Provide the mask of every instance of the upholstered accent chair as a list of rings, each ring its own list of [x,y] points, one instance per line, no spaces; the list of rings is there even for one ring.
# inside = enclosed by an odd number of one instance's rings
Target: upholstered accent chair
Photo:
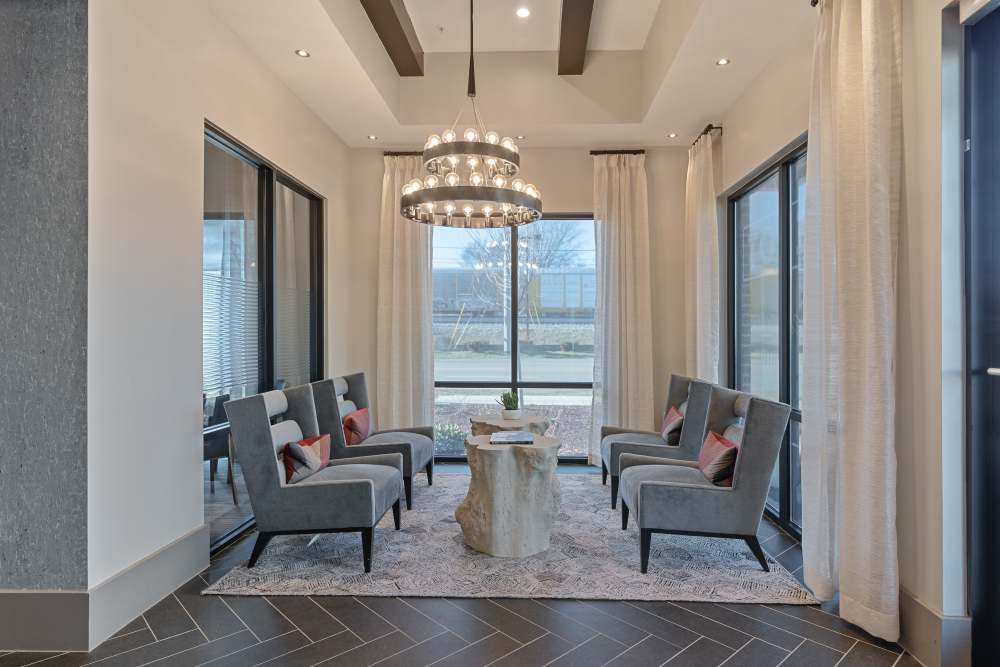
[[[400,529],[400,501],[402,485],[402,456],[397,453],[331,460],[329,466],[294,484],[285,483],[285,471],[280,457],[284,444],[320,435],[311,385],[303,385],[282,390],[277,390],[226,403],[226,409],[259,533],[248,564],[252,568],[274,535],[346,532],[361,532],[364,572],[371,572],[373,529],[391,507],[396,529]]]
[[[606,485],[609,474],[611,479],[611,508],[615,509],[618,496],[619,476],[619,458],[624,453],[630,453],[684,460],[696,460],[704,437],[711,385],[705,382],[680,375],[671,374],[666,405],[663,412],[664,418],[671,407],[683,406],[684,420],[678,437],[664,440],[660,431],[640,431],[610,426],[602,426],[601,433],[602,483]]]
[[[422,469],[426,471],[429,487],[433,482],[433,426],[419,426],[375,432],[358,444],[348,446],[344,437],[342,419],[352,412],[365,408],[371,409],[369,402],[365,374],[361,372],[312,383],[320,432],[331,434],[331,458],[339,460],[378,454],[397,453],[403,456],[403,478],[407,510],[412,508],[412,479],[414,474]]]
[[[620,457],[621,474],[620,495],[623,530],[627,529],[630,510],[640,530],[640,572],[647,573],[652,533],[660,533],[734,538],[744,540],[765,571],[770,570],[756,534],[762,515],[770,481],[790,414],[790,406],[713,385],[706,431],[718,433],[740,445],[731,486],[714,485],[703,473],[696,462],[626,453]]]

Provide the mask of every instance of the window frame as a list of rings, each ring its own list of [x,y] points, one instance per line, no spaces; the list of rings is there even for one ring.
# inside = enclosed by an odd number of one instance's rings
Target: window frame
[[[520,380],[518,371],[519,345],[519,266],[519,226],[512,226],[510,244],[511,250],[511,349],[510,364],[511,380],[481,381],[444,381],[434,380],[434,389],[507,389],[517,392],[520,398],[522,389],[568,389],[593,390],[593,382],[552,382]],[[540,221],[594,221],[593,213],[544,213]],[[450,463],[467,463],[467,457],[462,455],[434,455],[435,462]],[[559,456],[559,463],[588,465],[587,456]]]
[[[807,153],[807,141],[801,140],[794,143],[758,169],[750,178],[727,196],[726,204],[727,268],[727,291],[726,318],[728,334],[727,383],[730,388],[739,389],[738,383],[740,362],[739,349],[738,291],[737,278],[740,259],[736,214],[736,203],[777,173],[778,177],[779,237],[779,337],[779,401],[790,404],[792,363],[791,334],[793,314],[791,284],[792,254],[792,231],[790,186],[792,166]],[[791,421],[799,424],[801,437],[802,410],[793,406],[779,452],[778,509],[772,506],[769,498],[765,500],[765,513],[797,539],[801,539],[801,527],[791,520]],[[796,366],[795,370],[801,379],[801,369]]]
[[[259,393],[274,389],[275,371],[274,271],[275,200],[276,185],[280,184],[310,201],[310,341],[309,348],[311,381],[323,380],[325,345],[325,277],[324,214],[326,207],[326,198],[210,121],[204,120],[203,142],[208,142],[258,169],[257,216],[257,255],[260,292],[258,335]],[[210,554],[216,554],[257,525],[252,513],[248,518],[221,536],[210,545]],[[202,437],[230,431],[229,421],[202,428]]]

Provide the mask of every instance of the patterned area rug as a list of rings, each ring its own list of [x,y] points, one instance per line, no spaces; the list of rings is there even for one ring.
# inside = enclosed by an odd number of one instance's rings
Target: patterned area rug
[[[610,509],[608,489],[596,475],[558,475],[562,490],[562,506],[548,551],[526,558],[496,558],[465,546],[461,529],[454,519],[454,509],[466,494],[470,476],[462,474],[439,474],[433,487],[427,487],[422,476],[414,485],[414,510],[403,511],[401,531],[393,531],[390,511],[375,532],[372,573],[363,574],[359,534],[323,534],[310,546],[310,536],[275,536],[252,571],[239,565],[203,592],[207,594],[244,595],[351,595],[368,596],[553,598],[694,601],[741,603],[812,604],[817,602],[793,575],[770,558],[771,573],[764,573],[747,547],[739,540],[653,534],[648,575],[639,573],[639,534],[632,520],[628,531],[620,531],[620,512]]]

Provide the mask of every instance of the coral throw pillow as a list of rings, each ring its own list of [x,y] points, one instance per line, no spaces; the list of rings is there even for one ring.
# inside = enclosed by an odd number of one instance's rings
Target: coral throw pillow
[[[370,420],[368,408],[363,408],[353,412],[345,417],[343,420],[345,440],[348,446],[358,444],[367,439],[370,433]]]
[[[698,459],[698,467],[713,484],[724,486],[731,486],[739,448],[738,444],[714,432],[709,432],[704,441]]]
[[[676,442],[671,443],[671,440],[678,440],[684,418],[684,414],[676,407],[670,407],[661,425],[661,437],[671,444],[676,444]],[[671,439],[672,434],[677,434],[672,437]]]
[[[286,476],[286,483],[293,484],[303,480],[327,466],[330,460],[330,434],[318,436],[288,443],[283,447],[283,459]]]

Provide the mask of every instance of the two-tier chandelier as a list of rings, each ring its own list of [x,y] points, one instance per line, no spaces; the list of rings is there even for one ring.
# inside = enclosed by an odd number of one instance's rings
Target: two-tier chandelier
[[[471,104],[475,126],[467,128],[460,135],[455,131],[461,118],[461,109],[453,125],[440,134],[430,135],[421,156],[427,176],[413,179],[404,186],[400,203],[400,215],[417,222],[450,227],[475,228],[515,226],[532,222],[542,218],[541,194],[537,188],[519,177],[519,149],[514,140],[486,130],[476,103],[473,26],[473,0],[470,0],[470,58],[467,96]]]

